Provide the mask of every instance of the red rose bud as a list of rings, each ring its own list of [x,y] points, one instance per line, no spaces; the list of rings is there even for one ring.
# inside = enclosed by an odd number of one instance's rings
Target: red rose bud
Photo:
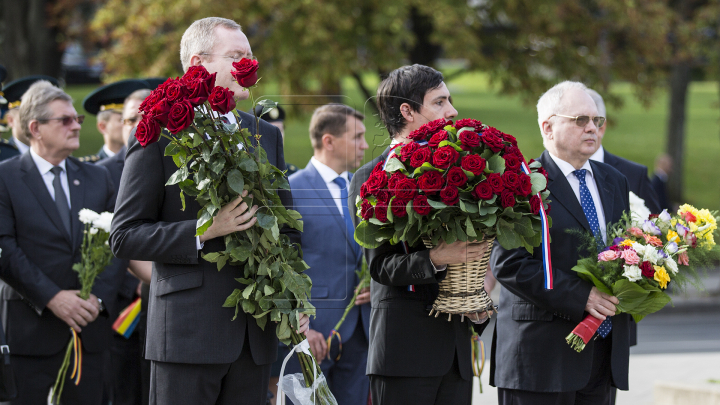
[[[483,181],[478,183],[473,191],[473,195],[479,200],[488,200],[492,198],[494,194],[492,188],[487,181]]]
[[[206,81],[210,78],[210,74],[204,66],[199,65],[197,66],[192,66],[188,68],[188,69],[180,80],[181,81],[186,84],[199,79],[200,80]]]
[[[465,130],[458,136],[462,146],[462,149],[468,151],[472,149],[479,146],[480,142],[480,138],[478,134],[474,132],[469,131]]]
[[[512,192],[508,190],[503,190],[500,195],[501,203],[502,207],[506,208],[515,206],[516,201],[515,200],[515,194]]]
[[[521,166],[521,161],[517,156],[510,154],[512,155],[507,155],[503,156],[505,160],[505,164],[506,170],[517,171]]]
[[[502,179],[500,175],[496,173],[490,173],[487,177],[487,181],[495,194],[500,194],[504,189],[504,184]]]
[[[387,176],[384,171],[379,171],[371,174],[365,184],[367,184],[367,190],[370,194],[377,195],[378,191],[384,188],[387,184]]]
[[[379,221],[384,223],[388,221],[387,214],[388,207],[386,203],[382,203],[378,202],[375,207],[375,208],[374,212],[375,216]]]
[[[420,189],[426,194],[431,195],[437,193],[442,187],[444,183],[444,180],[441,174],[436,171],[432,170],[424,173],[418,178],[417,184]]]
[[[172,104],[183,100],[187,98],[188,94],[188,90],[183,83],[179,80],[170,80],[165,82],[165,89],[166,99]]]
[[[247,88],[251,87],[258,81],[257,72],[259,66],[258,61],[244,58],[238,62],[234,62],[232,66],[235,70],[231,72],[232,75],[241,87]]]
[[[529,201],[531,208],[531,212],[535,215],[539,215],[542,204],[541,198],[536,195],[532,195]]]
[[[149,114],[157,120],[163,126],[167,126],[168,122],[168,117],[172,106],[166,99],[162,99],[156,103],[152,108]]]
[[[366,200],[363,200],[361,206],[361,215],[363,219],[367,221],[368,220],[373,217],[374,213],[374,208],[370,202]]]
[[[481,157],[477,155],[467,155],[462,158],[461,163],[461,167],[465,170],[471,172],[476,176],[481,174],[484,172],[486,165],[486,161]]]
[[[210,93],[213,87],[209,86],[209,82],[201,79],[197,79],[187,83],[187,85],[190,91],[189,92],[188,99],[193,106],[197,106],[202,104],[207,101]],[[214,84],[215,73],[212,74],[213,80],[212,80]]]
[[[417,214],[425,216],[429,214],[431,210],[431,206],[429,205],[427,197],[424,195],[417,195],[413,200],[413,208]]]
[[[449,185],[459,187],[464,187],[468,180],[467,176],[463,170],[459,167],[456,166],[449,169],[447,173],[447,181]]]
[[[172,108],[168,116],[168,121],[167,128],[172,134],[176,134],[192,125],[194,118],[194,108],[188,100],[176,103]]]
[[[401,160],[406,161],[412,156],[413,152],[415,152],[419,147],[418,143],[412,142],[411,143],[405,144],[403,145],[401,150],[400,152]]]
[[[396,198],[392,201],[391,208],[392,214],[396,217],[400,218],[407,216],[407,205],[409,200],[405,200],[400,198]]]
[[[397,198],[402,199],[408,201],[414,198],[417,194],[417,186],[414,180],[407,178],[399,180],[395,184],[395,194]]]
[[[458,131],[459,130],[464,127],[469,127],[473,128],[476,132],[481,132],[483,123],[482,125],[481,121],[473,119],[460,119],[455,123],[455,127]]]
[[[144,116],[140,122],[135,130],[135,136],[136,138],[143,148],[152,143],[156,142],[159,138],[161,131],[160,124],[156,120],[149,116]]]
[[[443,203],[449,206],[454,205],[458,202],[459,198],[459,191],[457,187],[451,186],[447,186],[440,191],[440,197]]]
[[[433,148],[437,148],[439,144],[440,143],[448,139],[448,133],[443,130],[433,135],[428,142],[428,145]]]
[[[410,165],[415,168],[422,166],[423,164],[432,160],[432,154],[431,150],[427,147],[422,147],[415,151],[412,155],[410,159]]]
[[[214,87],[208,98],[209,103],[212,109],[222,114],[226,114],[231,111],[235,109],[236,105],[234,98],[234,93],[227,88],[220,87]]]
[[[433,165],[438,168],[445,169],[447,168],[456,162],[460,154],[450,145],[439,148],[433,155]]]
[[[649,261],[643,261],[639,266],[641,270],[642,275],[648,278],[652,278],[654,277],[655,271],[652,265]]]
[[[520,185],[520,180],[518,175],[513,172],[507,171],[500,177],[502,177],[505,188],[515,193],[516,188]]]

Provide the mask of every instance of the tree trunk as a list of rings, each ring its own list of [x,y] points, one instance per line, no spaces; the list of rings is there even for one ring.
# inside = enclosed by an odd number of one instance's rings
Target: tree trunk
[[[687,92],[690,81],[690,62],[685,60],[681,60],[674,63],[671,69],[669,87],[670,85],[670,105],[668,121],[667,146],[667,152],[673,161],[673,170],[669,177],[668,186],[668,196],[670,201],[676,203],[683,203],[683,197],[684,155],[685,149],[685,125]]]
[[[3,21],[2,44],[0,48],[0,62],[6,66],[9,74],[8,81],[34,74],[43,74],[59,78],[60,73],[62,52],[60,44],[62,34],[48,25],[47,16],[48,0],[1,0]]]

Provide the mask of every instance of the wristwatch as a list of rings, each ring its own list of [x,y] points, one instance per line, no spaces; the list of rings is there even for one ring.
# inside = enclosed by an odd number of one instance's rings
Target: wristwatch
[[[99,312],[101,313],[105,311],[105,306],[101,298],[97,298],[99,305]]]

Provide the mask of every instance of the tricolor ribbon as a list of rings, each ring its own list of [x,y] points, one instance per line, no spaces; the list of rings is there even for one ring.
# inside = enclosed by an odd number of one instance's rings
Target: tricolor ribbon
[[[76,386],[79,384],[81,376],[82,360],[82,347],[81,340],[79,336],[75,330],[71,328],[73,336],[73,344],[74,362],[73,371],[70,378],[75,379],[74,383]]]
[[[536,195],[541,199],[540,208],[540,216],[542,228],[542,244],[541,246],[543,262],[544,282],[545,289],[549,290],[553,290],[553,278],[550,249],[550,239],[547,215],[540,193]],[[529,176],[531,172],[526,163],[523,160],[521,167],[524,173]]]
[[[337,361],[341,358],[342,352],[342,341],[341,336],[338,331],[337,332],[335,329],[331,330],[330,334],[326,341],[327,346],[328,350],[327,358],[331,360],[330,353],[331,343],[334,336],[337,336],[339,344],[339,348],[337,358],[336,356],[335,361]]]

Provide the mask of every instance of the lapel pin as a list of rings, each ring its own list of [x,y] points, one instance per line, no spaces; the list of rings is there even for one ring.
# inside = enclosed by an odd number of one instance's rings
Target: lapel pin
[[[80,181],[77,179],[76,178],[73,182],[73,183],[75,186],[79,186],[80,185]]]

